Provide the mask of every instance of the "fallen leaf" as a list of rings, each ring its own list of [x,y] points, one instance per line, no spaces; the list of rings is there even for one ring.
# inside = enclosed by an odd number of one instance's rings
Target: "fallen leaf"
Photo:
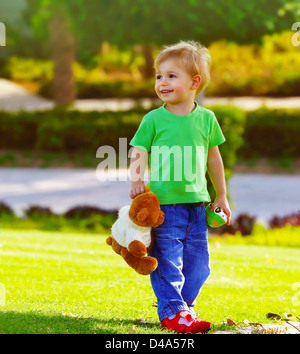
[[[277,314],[273,313],[267,313],[266,317],[269,318],[279,320],[281,319],[281,316]]]
[[[236,323],[228,317],[226,317],[226,321],[229,326],[236,326]]]

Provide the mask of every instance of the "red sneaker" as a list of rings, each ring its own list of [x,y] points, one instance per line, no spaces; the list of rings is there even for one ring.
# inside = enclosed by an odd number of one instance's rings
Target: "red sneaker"
[[[212,324],[210,322],[204,321],[199,320],[196,315],[192,315],[192,316],[194,320],[194,328],[193,326],[194,332],[191,333],[205,333],[209,331],[212,327]]]
[[[166,329],[180,333],[203,333],[208,331],[211,327],[211,323],[205,321],[201,321],[196,317],[192,316],[190,312],[186,311],[182,311],[175,314],[177,315],[169,316],[173,318],[166,318],[162,321],[161,326],[162,329]]]

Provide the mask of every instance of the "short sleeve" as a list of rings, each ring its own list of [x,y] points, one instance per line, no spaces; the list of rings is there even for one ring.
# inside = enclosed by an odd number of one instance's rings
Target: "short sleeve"
[[[225,142],[226,140],[224,136],[220,126],[214,114],[213,115],[212,120],[212,124],[211,129],[209,143],[209,148],[219,145]]]
[[[150,152],[155,132],[154,122],[150,115],[145,115],[138,129],[129,144],[132,146],[138,147],[149,152]]]

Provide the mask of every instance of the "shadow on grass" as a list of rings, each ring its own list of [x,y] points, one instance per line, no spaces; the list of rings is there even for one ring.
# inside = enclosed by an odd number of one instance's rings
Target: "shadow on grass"
[[[160,328],[159,324],[151,323],[143,324],[134,319],[126,319],[126,320],[117,318],[105,319],[103,320],[98,318],[77,316],[69,313],[65,314],[46,315],[35,312],[20,313],[12,311],[4,312],[0,311],[0,334],[107,334],[130,333],[130,329],[134,325],[138,333],[138,328],[146,330],[151,328],[156,329]]]
[[[134,319],[123,319],[117,318],[103,319],[92,317],[84,317],[70,313],[63,314],[47,315],[32,311],[33,312],[21,313],[10,311],[0,311],[0,334],[117,334],[121,333],[126,334],[130,334],[134,325],[136,333],[142,332],[151,334],[151,330],[160,331],[160,322],[152,323],[141,323]],[[211,334],[217,331],[221,331],[232,330],[233,328],[224,323],[220,324],[215,323],[208,333]],[[162,331],[161,334],[168,334],[173,333],[168,331]]]

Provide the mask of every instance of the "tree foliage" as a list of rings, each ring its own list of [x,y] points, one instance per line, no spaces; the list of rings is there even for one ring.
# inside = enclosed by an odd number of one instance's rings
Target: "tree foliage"
[[[123,46],[128,46],[137,43],[141,44],[154,43],[159,45],[189,39],[198,40],[207,45],[213,41],[221,39],[227,39],[242,43],[257,41],[264,34],[289,29],[296,16],[294,8],[300,0],[288,3],[284,0],[253,0],[249,1],[231,0],[135,0],[91,0],[87,1],[79,0],[27,0],[32,16],[32,22],[36,35],[42,38],[47,37],[47,28],[45,24],[58,8],[63,8],[68,16],[71,30],[76,34],[78,46],[78,52],[87,54],[98,50],[99,43],[106,41]]]
[[[31,19],[33,28],[37,36],[42,39],[51,42],[56,74],[54,81],[55,86],[60,88],[59,93],[56,98],[56,102],[69,102],[75,97],[71,66],[72,62],[75,58],[75,49],[77,49],[77,59],[85,61],[99,51],[100,44],[104,41],[116,44],[120,47],[127,47],[136,44],[145,44],[144,49],[146,63],[145,78],[152,74],[152,44],[162,45],[181,40],[197,40],[208,46],[213,40],[228,39],[242,43],[256,41],[264,34],[290,28],[291,22],[294,18],[293,2],[289,6],[285,0],[253,0],[249,1],[231,0],[98,0],[27,0],[28,4],[27,16]],[[64,19],[60,22],[59,18]],[[299,0],[294,3],[298,4]]]

